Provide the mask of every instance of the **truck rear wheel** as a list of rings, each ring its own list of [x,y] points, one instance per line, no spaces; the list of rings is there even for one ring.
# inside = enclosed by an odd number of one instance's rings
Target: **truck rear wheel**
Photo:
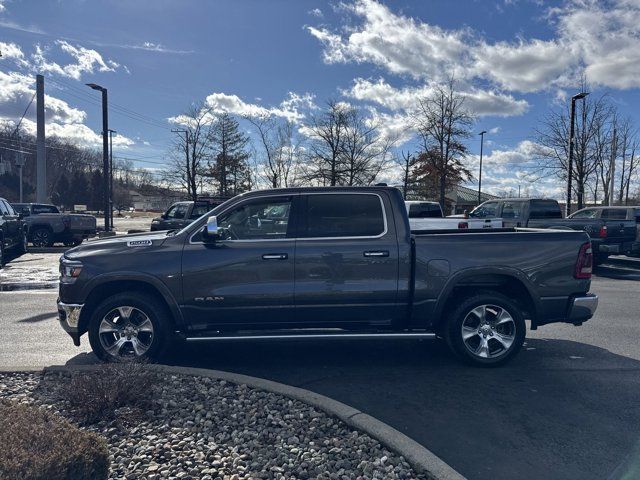
[[[88,330],[90,343],[94,353],[103,361],[134,360],[150,360],[157,359],[164,351],[169,338],[170,328],[170,320],[166,311],[160,303],[154,299],[137,293],[124,293],[111,296],[98,305],[91,316]]]
[[[31,241],[34,246],[39,247],[49,247],[53,245],[53,235],[50,229],[43,227],[37,227],[31,235]]]
[[[481,292],[465,300],[455,309],[447,320],[444,331],[447,342],[452,351],[468,363],[479,366],[496,366],[504,364],[517,354],[523,344],[526,333],[526,325],[520,308],[511,299],[496,292]]]

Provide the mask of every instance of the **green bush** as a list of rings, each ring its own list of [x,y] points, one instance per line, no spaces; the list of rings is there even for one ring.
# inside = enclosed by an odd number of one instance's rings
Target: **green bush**
[[[144,416],[144,412],[150,408],[151,400],[156,387],[160,380],[158,375],[143,364],[134,362],[103,364],[93,371],[74,372],[70,378],[55,378],[59,384],[54,387],[58,397],[68,406],[72,415],[81,422],[89,424],[116,418],[116,412],[119,420],[135,422]]]
[[[81,430],[60,416],[36,407],[13,403],[3,400],[0,404],[0,478],[4,480],[62,480],[107,479],[109,471],[109,456],[105,440],[94,433]]]

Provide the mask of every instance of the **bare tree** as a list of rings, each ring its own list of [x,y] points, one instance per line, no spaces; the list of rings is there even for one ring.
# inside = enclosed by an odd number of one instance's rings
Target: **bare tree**
[[[329,185],[334,186],[342,183],[343,168],[342,161],[343,145],[347,130],[349,112],[350,106],[331,100],[327,102],[327,107],[320,115],[312,117],[306,127],[311,138],[309,156],[309,161],[305,175],[307,181],[316,182],[322,185]]]
[[[592,184],[595,198],[600,187],[607,193],[608,171],[612,129],[615,112],[608,102],[606,96],[595,98],[589,95],[577,106],[578,112],[575,121],[574,153],[572,173],[572,187],[576,196],[579,209],[583,208],[585,200],[585,191]],[[570,107],[564,109],[550,112],[536,130],[537,141],[540,146],[537,153],[540,164],[540,169],[544,172],[553,174],[565,181],[567,180],[570,121]]]
[[[198,194],[198,188],[201,184],[207,160],[211,158],[212,140],[212,128],[215,117],[211,114],[210,109],[205,108],[203,104],[198,104],[190,107],[185,113],[178,117],[177,123],[182,127],[176,131],[177,135],[174,142],[173,150],[173,167],[169,170],[167,179],[176,181],[185,189],[192,200],[197,200]]]
[[[365,118],[358,109],[351,107],[346,112],[346,126],[343,133],[341,149],[343,169],[342,183],[350,186],[371,184],[388,163],[388,154],[394,143],[393,139],[386,138],[381,135],[379,122],[374,120]]]
[[[418,100],[418,105],[414,112],[414,121],[425,156],[429,163],[431,174],[437,176],[439,202],[444,210],[447,181],[456,177],[456,173],[463,165],[463,161],[469,152],[464,141],[471,136],[471,129],[475,119],[473,115],[464,105],[464,97],[457,92],[452,77],[446,84],[437,86],[431,94]],[[462,177],[466,177],[468,172],[460,172]]]
[[[264,158],[263,165],[263,173],[272,188],[287,187],[293,179],[291,175],[295,173],[300,151],[300,141],[295,136],[295,129],[293,123],[287,120],[281,122],[270,116],[246,116],[245,118],[254,126],[257,131],[262,154]]]

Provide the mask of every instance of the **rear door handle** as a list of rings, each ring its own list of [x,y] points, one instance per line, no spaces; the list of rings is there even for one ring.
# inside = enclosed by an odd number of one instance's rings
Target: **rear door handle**
[[[288,258],[288,254],[286,253],[275,253],[273,254],[264,254],[262,255],[262,259],[267,260],[284,260]]]
[[[366,257],[388,257],[389,255],[389,251],[385,250],[383,251],[366,251],[362,254]]]

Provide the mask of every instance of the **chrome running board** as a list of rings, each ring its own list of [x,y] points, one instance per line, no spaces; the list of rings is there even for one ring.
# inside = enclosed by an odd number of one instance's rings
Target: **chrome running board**
[[[374,339],[378,338],[391,339],[409,339],[413,338],[426,339],[436,339],[436,333],[428,333],[418,332],[416,333],[404,332],[402,333],[322,333],[294,334],[244,335],[196,336],[198,337],[186,337],[186,341],[193,342],[225,341],[244,340],[293,340],[338,338],[343,339],[347,338],[360,339]]]

